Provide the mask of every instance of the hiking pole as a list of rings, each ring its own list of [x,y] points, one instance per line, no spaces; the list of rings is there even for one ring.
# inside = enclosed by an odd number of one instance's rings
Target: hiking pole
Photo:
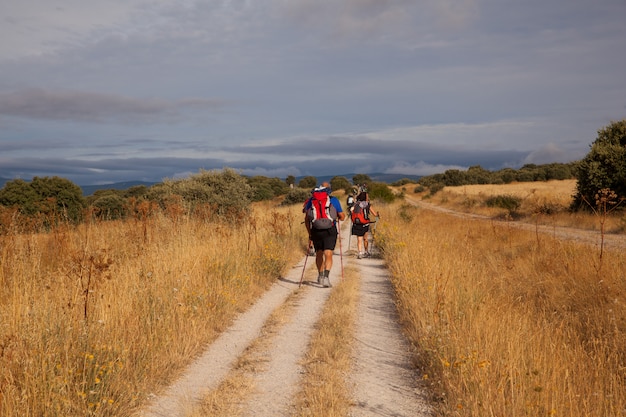
[[[372,235],[372,242],[371,246],[373,250],[374,247],[375,239],[375,233],[377,225],[377,223],[380,218],[380,216],[376,216],[376,220],[374,223],[373,221],[374,225],[371,235]]]
[[[352,228],[352,220],[350,223],[350,232],[349,239],[348,252],[350,252],[351,248],[351,244]]]
[[[301,287],[303,280],[305,272],[306,266],[310,251],[311,247],[312,241],[313,240],[309,239],[306,254],[304,264],[301,277],[299,284],[299,287]]]
[[[340,248],[340,256],[341,272],[342,282],[344,278],[343,259],[342,242],[341,231],[340,222],[338,218],[337,223],[338,233]]]

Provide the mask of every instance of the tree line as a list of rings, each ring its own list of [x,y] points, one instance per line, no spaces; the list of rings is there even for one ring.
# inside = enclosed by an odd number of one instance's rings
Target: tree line
[[[184,179],[168,179],[149,187],[141,185],[122,190],[110,189],[98,190],[91,196],[83,197],[81,188],[67,179],[56,177],[35,177],[29,182],[19,179],[8,181],[0,191],[0,226],[11,223],[11,219],[18,215],[29,219],[31,224],[46,228],[58,222],[80,223],[89,217],[108,220],[124,218],[128,216],[144,216],[151,211],[161,209],[173,213],[199,215],[221,219],[229,219],[245,216],[251,202],[280,199],[279,204],[301,204],[310,194],[311,189],[319,184],[315,176],[304,176],[296,185],[296,178],[291,175],[284,179],[261,176],[245,177],[231,168],[218,171],[201,171]],[[416,186],[429,188],[431,195],[446,186],[455,186],[473,184],[503,184],[515,182],[558,180],[573,178],[577,179],[577,190],[572,206],[573,210],[588,209],[603,196],[611,199],[611,204],[617,205],[626,199],[626,118],[604,127],[598,131],[598,137],[590,146],[590,151],[582,160],[569,163],[554,163],[542,165],[527,164],[518,169],[507,168],[492,172],[477,165],[464,171],[455,169],[420,178]],[[372,181],[367,174],[357,174],[350,180],[339,175],[330,180],[331,189],[351,192],[356,184],[366,184],[371,198],[390,202],[396,197],[386,183]],[[415,181],[404,179],[391,185],[404,185]]]

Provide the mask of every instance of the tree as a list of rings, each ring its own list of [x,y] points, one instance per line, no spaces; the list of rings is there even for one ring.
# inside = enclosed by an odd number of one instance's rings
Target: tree
[[[295,185],[296,180],[295,176],[292,175],[288,175],[286,178],[285,183],[290,187],[294,185]]]
[[[390,203],[394,201],[395,197],[392,190],[385,183],[379,182],[373,182],[368,187],[368,192],[370,200],[380,200],[385,202]]]
[[[305,176],[299,181],[298,186],[301,188],[312,188],[316,187],[317,183],[317,178],[313,176]]]
[[[360,184],[368,184],[372,182],[371,178],[366,174],[355,174],[352,179],[353,180],[353,184],[357,185]]]
[[[96,214],[99,218],[107,220],[112,220],[124,218],[126,214],[126,200],[119,195],[111,193],[112,194],[106,194],[99,197],[93,202],[93,205],[97,210]]]
[[[83,210],[86,206],[82,191],[80,187],[69,180],[55,176],[56,177],[34,177],[31,183],[32,188],[36,191],[42,201],[53,199],[55,203],[53,210],[57,213],[61,213],[73,222],[77,222],[83,219]]]
[[[626,119],[615,122],[599,130],[597,138],[590,146],[590,151],[579,164],[577,168],[577,189],[572,208],[584,208],[595,202],[595,196],[600,190],[609,189],[615,192],[617,200],[626,199]]]
[[[40,199],[35,191],[28,182],[21,179],[15,179],[17,180],[8,181],[0,191],[0,205],[8,207],[17,207],[22,214],[27,215],[32,215],[36,214],[38,209],[37,204]]]
[[[20,180],[8,181],[0,192],[0,204],[7,206],[18,206],[22,214],[29,215],[42,214],[48,217],[64,218],[73,222],[77,222],[83,219],[83,210],[86,205],[83,197],[81,188],[65,178],[56,177],[34,177],[30,183]]]
[[[342,189],[347,191],[351,190],[351,186],[352,187],[350,183],[345,177],[341,176],[334,176],[330,181],[331,188],[334,190],[338,190]]]

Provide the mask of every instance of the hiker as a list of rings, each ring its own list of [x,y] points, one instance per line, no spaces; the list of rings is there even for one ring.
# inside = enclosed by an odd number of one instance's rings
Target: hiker
[[[368,234],[370,230],[370,215],[380,218],[378,213],[372,209],[367,193],[363,191],[357,195],[356,202],[351,211],[352,229],[351,234],[357,236],[357,248],[358,252],[357,257],[359,259],[370,256],[369,249]]]
[[[355,198],[357,194],[356,191],[353,190],[353,192],[349,194],[346,201],[347,211],[350,212],[355,202]]]
[[[313,244],[316,256],[316,264],[318,272],[318,284],[327,287],[331,287],[329,275],[333,262],[333,252],[335,248],[338,235],[338,227],[337,220],[342,221],[346,218],[338,198],[330,195],[332,191],[328,183],[324,183],[319,187],[314,189],[311,197],[305,203],[305,222],[310,240]]]

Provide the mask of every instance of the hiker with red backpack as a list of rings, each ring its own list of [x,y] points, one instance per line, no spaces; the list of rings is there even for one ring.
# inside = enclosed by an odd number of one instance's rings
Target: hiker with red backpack
[[[318,271],[318,284],[327,287],[331,287],[329,275],[333,262],[333,252],[336,245],[338,234],[338,221],[342,221],[346,218],[338,198],[330,195],[332,191],[328,183],[325,183],[321,186],[314,189],[311,196],[306,202],[304,206],[305,218],[304,222],[307,228],[310,240],[313,244],[316,255],[316,264]]]
[[[367,193],[368,192],[362,191],[357,195],[356,202],[351,210],[352,234],[357,236],[357,248],[358,252],[357,257],[359,259],[370,256],[369,250],[368,234],[370,230],[370,216],[379,217],[378,213],[372,209]]]

